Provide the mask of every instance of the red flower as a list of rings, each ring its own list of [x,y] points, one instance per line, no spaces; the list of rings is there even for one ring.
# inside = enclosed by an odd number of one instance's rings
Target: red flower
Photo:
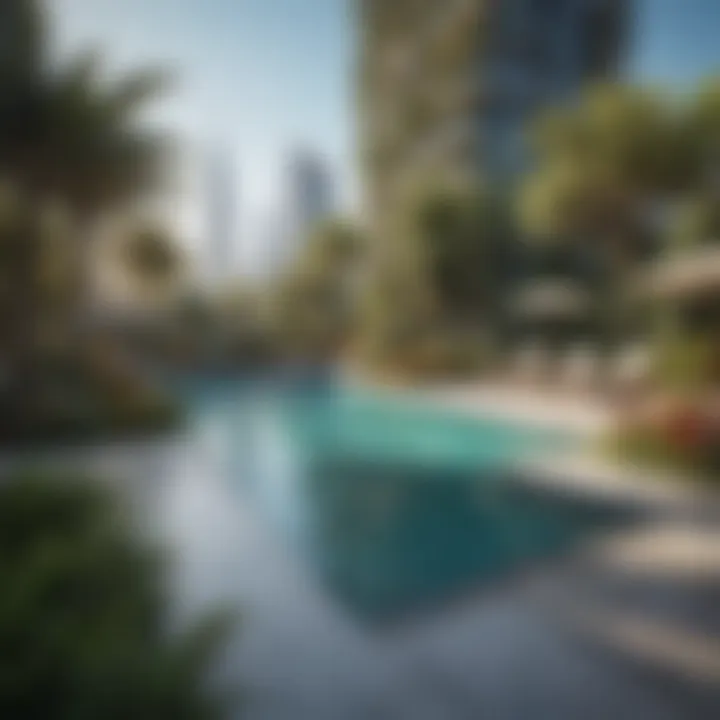
[[[701,409],[690,407],[683,407],[670,414],[665,428],[667,439],[672,447],[686,453],[699,453],[706,449],[713,441],[714,429],[711,417]]]

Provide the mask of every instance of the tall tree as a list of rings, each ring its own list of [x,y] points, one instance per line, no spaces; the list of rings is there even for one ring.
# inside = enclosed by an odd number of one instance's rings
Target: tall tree
[[[20,192],[36,203],[60,201],[66,205],[77,227],[75,234],[76,265],[79,275],[76,287],[81,291],[87,271],[86,245],[94,235],[94,224],[104,213],[121,209],[143,197],[161,183],[166,169],[167,144],[159,134],[149,131],[141,122],[147,103],[157,97],[166,80],[164,74],[154,71],[141,71],[111,82],[102,76],[102,64],[96,54],[86,52],[59,68],[47,61],[46,29],[37,3],[30,0],[11,0],[2,11],[15,30],[8,30],[14,41],[5,46],[0,71],[0,176],[10,179]]]
[[[319,228],[303,253],[281,282],[274,299],[275,315],[281,342],[292,352],[311,357],[315,355],[326,357],[338,352],[349,338],[355,322],[356,290],[357,271],[361,266],[363,251],[360,235],[349,224],[334,220]]]
[[[685,147],[689,146],[689,154],[699,174],[705,188],[712,191],[716,199],[720,202],[720,77],[713,77],[703,83],[695,96],[685,117],[684,135],[687,138]]]
[[[493,310],[499,306],[499,294],[506,279],[506,256],[511,252],[514,235],[510,217],[502,200],[480,191],[475,190],[462,193],[456,192],[434,193],[424,199],[418,211],[417,224],[417,238],[428,281],[447,322],[470,322],[476,325],[481,318],[490,321]]]
[[[2,310],[9,407],[14,408],[8,417],[31,408],[36,392],[35,356],[42,323],[42,290],[39,282],[48,248],[48,232],[42,217],[47,207],[63,205],[72,231],[60,234],[74,279],[66,284],[66,297],[53,308],[54,317],[68,335],[82,317],[91,269],[88,245],[96,236],[95,223],[107,213],[122,210],[159,185],[165,171],[166,143],[141,123],[147,102],[155,98],[165,78],[160,73],[142,71],[111,82],[103,77],[98,56],[87,52],[62,66],[50,61],[45,7],[35,0],[4,0],[0,6],[0,180],[9,181],[13,188],[0,216],[0,238],[6,266],[11,263],[12,294],[5,294]]]
[[[630,87],[601,85],[590,89],[577,107],[552,112],[540,119],[534,131],[536,165],[521,191],[521,216],[528,236],[580,249],[600,271],[600,301],[606,313],[609,332],[618,339],[623,333],[623,325],[628,316],[624,294],[637,263],[645,256],[662,209],[673,195],[689,185],[694,171],[680,147],[677,118],[673,108],[651,92]]]
[[[141,291],[147,290],[149,294],[155,294],[172,288],[182,273],[185,264],[182,253],[168,233],[159,227],[145,226],[134,230],[125,238],[120,248],[122,268]]]

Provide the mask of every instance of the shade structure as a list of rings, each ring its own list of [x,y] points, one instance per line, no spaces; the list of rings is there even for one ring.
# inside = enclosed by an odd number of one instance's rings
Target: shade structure
[[[720,299],[720,241],[698,247],[678,255],[665,258],[657,262],[647,271],[638,284],[638,292],[642,298],[654,300],[689,300],[716,294]]]
[[[581,287],[575,283],[558,280],[539,282],[531,285],[520,291],[512,306],[513,314],[520,319],[529,320],[563,320],[574,321],[587,316],[591,306],[589,294]]]

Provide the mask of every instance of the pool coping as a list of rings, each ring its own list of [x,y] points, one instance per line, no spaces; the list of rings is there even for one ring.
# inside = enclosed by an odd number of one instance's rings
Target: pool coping
[[[635,467],[612,462],[596,454],[585,452],[551,457],[536,457],[514,463],[511,470],[523,482],[555,492],[559,491],[591,500],[609,501],[633,509],[661,514],[672,513],[709,515],[713,512],[720,519],[720,492],[690,475],[642,467]]]
[[[655,512],[717,513],[720,522],[720,490],[689,474],[643,466],[634,466],[609,459],[596,451],[597,443],[612,428],[614,415],[610,408],[588,398],[575,398],[522,388],[508,388],[485,383],[450,383],[429,385],[424,387],[395,385],[371,380],[352,374],[342,377],[341,386],[351,389],[356,388],[427,409],[436,408],[466,417],[523,423],[538,429],[562,433],[577,439],[581,449],[550,456],[540,454],[511,463],[508,470],[524,483],[553,492],[560,492],[589,500],[609,501],[636,510]]]
[[[394,399],[428,409],[436,408],[468,417],[492,419],[521,423],[541,429],[560,431],[582,438],[593,438],[612,427],[612,414],[609,408],[587,398],[582,398],[520,387],[516,388],[485,383],[440,383],[423,386],[400,385],[369,380],[355,376],[341,378],[340,387],[371,392],[381,397]]]

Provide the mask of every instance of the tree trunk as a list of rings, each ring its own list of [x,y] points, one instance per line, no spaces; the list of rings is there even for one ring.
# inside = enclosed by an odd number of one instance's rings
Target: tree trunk
[[[7,329],[7,381],[5,399],[4,423],[10,430],[23,428],[32,418],[38,402],[37,363],[37,349],[40,303],[38,281],[39,254],[40,242],[39,229],[34,219],[23,217],[14,237],[9,239],[15,244],[11,297],[12,306],[6,309]]]

